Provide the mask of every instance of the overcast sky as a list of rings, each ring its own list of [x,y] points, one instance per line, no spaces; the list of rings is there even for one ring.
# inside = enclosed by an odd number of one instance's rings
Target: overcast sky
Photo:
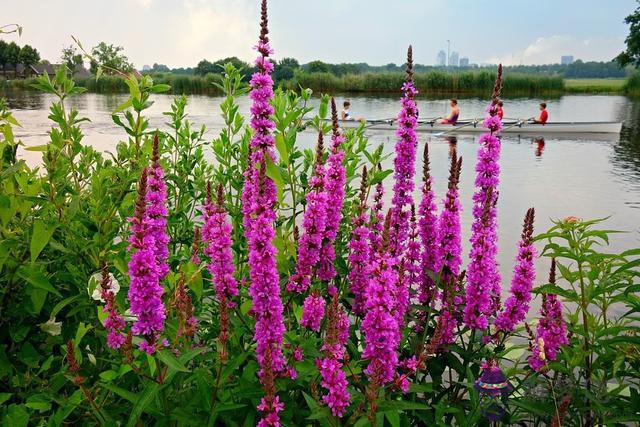
[[[447,39],[451,40],[451,50],[470,58],[471,63],[538,64],[559,62],[560,55],[569,54],[584,60],[609,60],[622,51],[628,28],[622,20],[637,7],[633,0],[374,0],[269,0],[271,39],[277,58],[294,57],[303,62],[319,59],[329,62],[367,62],[371,64],[403,63],[407,45],[413,43],[415,62],[425,64],[434,64],[439,50],[447,50]],[[194,66],[203,58],[214,60],[233,55],[249,61],[254,55],[252,48],[258,36],[259,0],[3,0],[0,24],[20,23],[24,29],[22,37],[1,36],[37,47],[43,58],[58,62],[62,46],[72,44],[71,35],[78,37],[86,48],[103,41],[123,46],[128,57],[139,68],[146,64],[161,63],[174,67]]]

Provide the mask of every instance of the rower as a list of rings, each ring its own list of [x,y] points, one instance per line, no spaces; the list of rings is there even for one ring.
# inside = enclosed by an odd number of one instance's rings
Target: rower
[[[533,118],[533,123],[542,124],[544,125],[547,122],[548,118],[548,113],[546,109],[547,105],[543,102],[539,104],[540,106],[540,114],[538,118]]]
[[[460,110],[457,104],[458,104],[457,100],[455,99],[451,99],[450,101],[450,105],[451,109],[449,115],[445,118],[440,120],[439,123],[444,124],[448,124],[455,125],[458,119],[460,114]]]
[[[343,103],[343,109],[341,112],[340,119],[342,120],[349,121],[356,120],[351,114],[349,108],[350,110],[350,101],[346,100]],[[365,121],[365,117],[360,117],[356,119],[359,121]]]
[[[350,102],[346,100],[343,103],[343,109],[341,113],[341,120],[354,120],[349,110],[350,106]]]
[[[499,100],[497,106],[498,104],[497,113],[498,117],[502,120],[504,115],[503,106],[503,101]]]

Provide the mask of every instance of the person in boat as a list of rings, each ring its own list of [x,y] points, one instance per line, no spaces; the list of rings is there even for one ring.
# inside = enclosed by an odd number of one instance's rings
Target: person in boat
[[[440,120],[441,125],[442,124],[448,124],[455,125],[457,122],[460,114],[460,110],[458,106],[458,103],[456,99],[451,99],[450,101],[450,105],[451,109],[449,115],[445,118]]]
[[[343,120],[348,121],[355,120],[357,119],[351,114],[350,109],[350,101],[346,100],[343,103],[343,110],[342,110],[340,115],[340,119]],[[358,121],[363,121],[366,119],[362,117],[358,117],[360,118],[357,118]]]
[[[548,113],[546,109],[547,105],[543,102],[541,103],[540,104],[540,113],[538,117],[533,119],[533,123],[539,124],[543,124],[543,125],[547,122],[548,118]]]
[[[498,101],[498,105],[497,112],[498,117],[502,120],[504,115],[503,106],[503,101]]]

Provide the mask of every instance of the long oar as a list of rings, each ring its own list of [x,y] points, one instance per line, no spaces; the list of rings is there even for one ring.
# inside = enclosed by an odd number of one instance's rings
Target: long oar
[[[391,126],[396,119],[395,116],[394,118],[382,119],[372,120],[368,120],[369,124],[365,125],[364,128],[365,129],[369,128],[376,125],[384,124],[388,124]]]
[[[478,119],[474,119],[468,123],[453,128],[447,131],[434,133],[432,136],[438,137],[447,134],[451,133],[468,126],[472,125],[476,125],[480,121]]]

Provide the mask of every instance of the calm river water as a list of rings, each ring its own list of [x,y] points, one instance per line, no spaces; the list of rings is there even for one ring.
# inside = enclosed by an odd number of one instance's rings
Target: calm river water
[[[613,238],[611,250],[619,250],[640,246],[640,101],[620,96],[565,96],[557,99],[547,100],[550,119],[563,121],[608,120],[625,121],[622,135],[604,139],[593,138],[547,137],[543,146],[530,138],[504,137],[502,142],[500,198],[499,202],[500,250],[499,260],[505,280],[510,277],[523,217],[528,207],[536,207],[536,232],[545,231],[554,219],[572,215],[587,219],[612,216],[602,227],[627,231]],[[441,199],[445,192],[450,149],[454,144],[464,159],[461,183],[463,237],[467,254],[471,215],[470,203],[473,191],[474,169],[478,136],[460,136],[455,139],[420,134],[420,152],[425,142],[430,144],[431,161],[436,189]],[[127,136],[111,122],[111,112],[125,99],[123,95],[86,94],[72,99],[69,103],[79,109],[81,115],[90,118],[91,122],[84,125],[85,142],[101,150],[113,150],[117,141]],[[45,143],[51,125],[47,118],[51,97],[35,92],[4,92],[16,118],[24,126],[15,133],[27,146]],[[192,122],[206,125],[211,140],[222,124],[218,106],[221,101],[220,97],[190,96],[188,111]],[[399,103],[395,97],[350,97],[353,115],[371,118],[388,118],[397,115]],[[530,117],[536,114],[540,99],[512,99],[505,102],[505,117]],[[163,111],[170,111],[171,95],[158,95],[153,98],[155,102],[147,114],[153,127],[166,128]],[[440,116],[446,113],[447,99],[420,99],[418,105],[422,117]],[[483,117],[486,101],[475,98],[459,100],[463,118]],[[369,135],[371,144],[384,143],[387,152],[392,152],[395,140],[393,132],[380,131]],[[39,164],[39,153],[21,151],[19,155],[32,165]],[[538,262],[539,282],[545,280],[549,261],[545,259]],[[310,147],[316,138],[311,134],[302,133],[299,143]],[[249,101],[246,97],[239,100],[243,113],[248,113]]]

